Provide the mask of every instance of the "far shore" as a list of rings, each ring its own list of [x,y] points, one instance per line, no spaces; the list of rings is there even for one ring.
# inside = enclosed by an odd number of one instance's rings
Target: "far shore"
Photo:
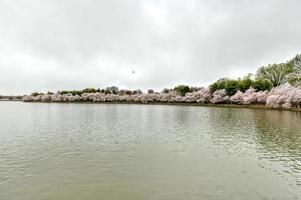
[[[210,103],[206,104],[181,102],[176,103],[162,102],[151,102],[147,103],[135,102],[91,102],[87,101],[77,102],[55,102],[47,101],[49,102],[37,101],[29,101],[23,103],[41,103],[45,104],[49,103],[54,104],[54,103],[63,104],[123,104],[130,105],[128,104],[137,105],[166,105],[185,106],[193,106],[210,107],[229,108],[243,108],[252,109],[271,110],[286,111],[290,111],[301,112],[301,108],[291,107],[292,108],[278,107],[270,107],[265,105],[253,104],[248,105],[238,104],[214,104]]]
[[[256,104],[251,104],[247,105],[241,104],[219,104],[205,103],[207,104],[201,103],[181,102],[174,103],[170,102],[150,102],[146,103],[138,102],[98,102],[82,101],[78,102],[74,101],[73,102],[67,101],[58,101],[60,102],[50,101],[45,102],[43,101],[22,101],[22,99],[0,99],[0,102],[12,102],[33,103],[48,103],[69,104],[123,104],[144,105],[166,105],[187,106],[201,106],[206,107],[237,108],[257,109],[266,110],[271,110],[290,111],[301,112],[301,108],[295,107],[288,108],[284,107],[272,107],[264,105]]]
[[[22,99],[0,99],[0,101],[22,101]]]
[[[47,94],[38,92],[23,96],[3,96],[2,100],[14,101],[22,99],[23,102],[54,103],[77,103],[122,104],[164,105],[206,106],[217,107],[242,108],[262,109],[271,110],[301,111],[301,87],[296,87],[289,84],[284,84],[270,90],[258,91],[254,88],[251,87],[244,91],[237,90],[236,92],[230,92],[225,89],[220,89],[213,92],[210,88],[200,87],[177,86],[175,89],[165,89],[161,92],[156,92],[150,88],[145,94],[140,90],[133,91],[129,90],[119,90],[116,86],[103,91],[99,89],[87,88],[83,90],[65,91],[59,91],[56,93],[48,92]]]

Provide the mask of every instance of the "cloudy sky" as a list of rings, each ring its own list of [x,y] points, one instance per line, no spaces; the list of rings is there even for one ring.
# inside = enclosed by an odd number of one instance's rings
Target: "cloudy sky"
[[[184,0],[62,0],[0,0],[0,94],[19,94],[37,91],[56,91],[60,89],[81,89],[87,87],[103,88],[107,86],[116,85],[120,88],[141,89],[153,88],[160,89],[182,83],[197,86],[205,86],[221,77],[234,77],[243,76],[249,72],[254,74],[257,68],[268,63],[285,61],[301,51],[301,0],[295,0]]]

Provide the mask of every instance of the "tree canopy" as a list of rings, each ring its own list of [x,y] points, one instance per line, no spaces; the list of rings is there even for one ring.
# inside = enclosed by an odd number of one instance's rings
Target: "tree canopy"
[[[250,88],[251,87],[252,87],[258,91],[261,91],[270,90],[272,86],[270,82],[266,80],[262,79],[260,79],[252,80],[251,76],[253,75],[249,74],[248,75],[241,79],[242,78],[235,79],[223,78],[218,80],[211,85],[209,86],[211,94],[212,92],[213,94],[216,90],[225,89],[227,93],[227,95],[231,96],[233,95],[239,90],[243,92],[244,92]]]
[[[185,96],[186,93],[191,92],[191,90],[189,86],[185,85],[179,85],[175,87],[174,90],[174,91],[178,92],[181,96]]]
[[[293,71],[291,75],[290,74],[289,83],[295,86],[301,86],[301,54],[299,54],[297,55],[287,63],[292,67]]]
[[[292,65],[285,63],[281,63],[279,64],[273,64],[266,66],[261,67],[257,70],[256,77],[258,79],[268,80],[272,85],[274,87],[276,87],[285,83],[289,81],[290,77],[290,76],[293,72],[293,68]]]

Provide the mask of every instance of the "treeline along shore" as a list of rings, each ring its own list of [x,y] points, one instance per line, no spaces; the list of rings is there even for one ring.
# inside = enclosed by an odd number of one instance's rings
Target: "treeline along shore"
[[[4,96],[0,95],[0,101],[22,101],[22,100],[24,96]]]
[[[141,93],[136,91],[124,90],[119,91],[117,94],[111,93],[93,92],[89,93],[75,94],[70,93],[64,94],[59,93],[51,94],[38,94],[28,95],[23,98],[23,102],[91,102],[95,103],[100,102],[123,103],[142,103],[147,104],[151,103],[188,104],[192,104],[207,105],[211,104],[216,105],[216,104],[243,105],[255,105],[266,106],[272,108],[297,108],[301,110],[301,88],[288,85],[284,85],[274,88],[270,91],[257,91],[253,88],[250,88],[244,92],[239,90],[232,96],[227,95],[227,91],[224,89],[217,90],[211,93],[209,89],[203,87],[199,88],[193,88],[193,91],[187,92],[183,95],[179,92],[175,90],[165,90],[159,93],[149,89],[147,93]]]
[[[123,103],[140,103],[147,104],[151,103],[170,104],[216,105],[236,105],[254,107],[301,110],[301,53],[285,63],[272,64],[267,66],[260,67],[255,75],[249,74],[245,77],[236,79],[222,78],[213,83],[208,87],[192,87],[185,85],[179,85],[171,89],[166,88],[159,92],[150,89],[144,93],[140,90],[128,90],[124,89],[120,90],[114,86],[103,89],[86,88],[82,90],[64,91],[41,93],[36,92],[25,96],[21,99],[25,102],[91,102],[95,103],[100,102]]]

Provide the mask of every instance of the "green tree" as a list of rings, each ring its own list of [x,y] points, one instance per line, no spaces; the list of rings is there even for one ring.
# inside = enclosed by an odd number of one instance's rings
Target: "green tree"
[[[269,90],[272,88],[272,83],[271,85],[270,81],[263,79],[257,79],[252,83],[252,87],[258,91],[262,91]]]
[[[175,87],[174,90],[174,91],[178,92],[181,96],[185,96],[186,93],[191,92],[191,90],[189,86],[185,85],[179,85]]]
[[[44,95],[44,93],[34,92],[30,94],[33,96]]]
[[[107,94],[112,94],[112,92],[108,86],[107,88],[106,88],[104,93]]]
[[[249,74],[242,79],[238,79],[239,90],[243,91],[244,92],[249,89],[252,85],[253,84],[253,80],[250,78],[252,78],[252,74],[249,73]]]
[[[119,92],[119,91],[118,87],[114,86],[110,86],[112,87],[107,87],[105,91],[106,94],[118,94]]]
[[[226,82],[230,79],[226,78],[222,78],[216,81],[212,84],[209,86],[210,92],[213,93],[217,90],[224,89],[226,88]]]
[[[216,90],[225,89],[227,93],[227,95],[231,96],[235,94],[238,90],[244,91],[250,88],[251,83],[249,83],[249,78],[246,78],[237,80],[226,78],[222,78],[215,82],[211,85],[209,86],[211,94],[212,92],[213,94]],[[252,82],[251,78],[250,81]]]
[[[136,89],[138,90],[135,90],[137,94],[140,94],[138,95],[143,94],[142,90],[140,89]]]
[[[168,88],[164,88],[161,93],[165,93],[166,94],[170,92],[170,90]]]
[[[231,96],[235,94],[239,89],[240,91],[240,85],[239,81],[235,80],[228,80],[226,83],[224,90],[225,88],[226,90],[228,95]]]
[[[86,88],[81,91],[84,93],[96,93],[97,91],[97,89],[91,88]]]
[[[153,94],[154,92],[154,90],[152,89],[148,89],[147,92],[149,94]]]
[[[125,94],[128,95],[132,95],[134,93],[130,90],[125,90]]]
[[[289,61],[288,60],[288,64],[293,68],[293,71],[289,79],[289,83],[295,86],[301,86],[301,54],[299,54],[294,57],[294,58]]]
[[[279,64],[274,64],[266,66],[261,67],[257,70],[256,77],[258,79],[262,79],[270,81],[273,87],[278,87],[276,86],[282,85],[287,82],[288,82],[290,76],[293,71],[293,67],[289,64],[283,63]]]
[[[73,90],[69,91],[67,90],[62,90],[64,91],[60,91],[58,92],[62,95],[67,94],[78,95],[82,95],[83,92],[80,90]]]

